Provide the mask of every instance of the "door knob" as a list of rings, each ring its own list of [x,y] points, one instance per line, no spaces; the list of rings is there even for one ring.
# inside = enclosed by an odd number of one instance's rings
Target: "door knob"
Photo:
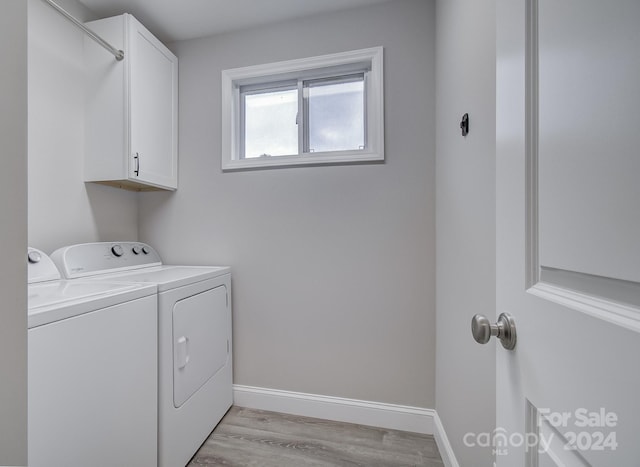
[[[507,313],[501,313],[496,324],[491,324],[488,318],[482,315],[477,314],[472,318],[471,327],[473,337],[479,344],[486,344],[492,336],[496,336],[501,342],[503,347],[508,350],[514,350],[516,343],[516,329],[513,317]]]

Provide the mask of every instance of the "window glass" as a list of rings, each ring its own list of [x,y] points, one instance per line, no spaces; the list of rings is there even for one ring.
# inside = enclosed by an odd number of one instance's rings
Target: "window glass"
[[[306,113],[308,117],[306,132],[305,152],[315,152],[357,150],[365,149],[365,115],[364,74],[354,76],[308,81],[304,82]]]
[[[298,92],[296,87],[295,89],[263,91],[244,94],[244,158],[252,158],[272,156],[294,155],[298,153],[298,128],[296,122],[298,107]]]

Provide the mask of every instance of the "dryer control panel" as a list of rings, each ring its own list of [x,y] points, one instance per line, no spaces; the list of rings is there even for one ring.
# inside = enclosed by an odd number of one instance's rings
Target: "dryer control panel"
[[[73,245],[61,248],[52,253],[51,257],[64,277],[70,279],[107,273],[137,269],[161,265],[161,260],[157,252],[150,245],[140,242],[98,242]]]

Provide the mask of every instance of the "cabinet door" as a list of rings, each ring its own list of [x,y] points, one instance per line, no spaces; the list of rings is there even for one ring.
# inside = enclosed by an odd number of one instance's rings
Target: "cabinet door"
[[[142,25],[134,18],[128,15],[129,25],[129,40],[131,57],[130,68],[131,149],[129,171],[129,179],[171,189],[177,189],[177,58]]]

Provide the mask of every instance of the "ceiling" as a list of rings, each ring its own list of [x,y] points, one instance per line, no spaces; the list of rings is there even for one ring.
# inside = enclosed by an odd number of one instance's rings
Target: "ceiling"
[[[127,13],[131,13],[164,42],[170,42],[195,38],[300,17],[326,12],[335,11],[367,5],[382,3],[389,0],[78,0],[100,18]]]

